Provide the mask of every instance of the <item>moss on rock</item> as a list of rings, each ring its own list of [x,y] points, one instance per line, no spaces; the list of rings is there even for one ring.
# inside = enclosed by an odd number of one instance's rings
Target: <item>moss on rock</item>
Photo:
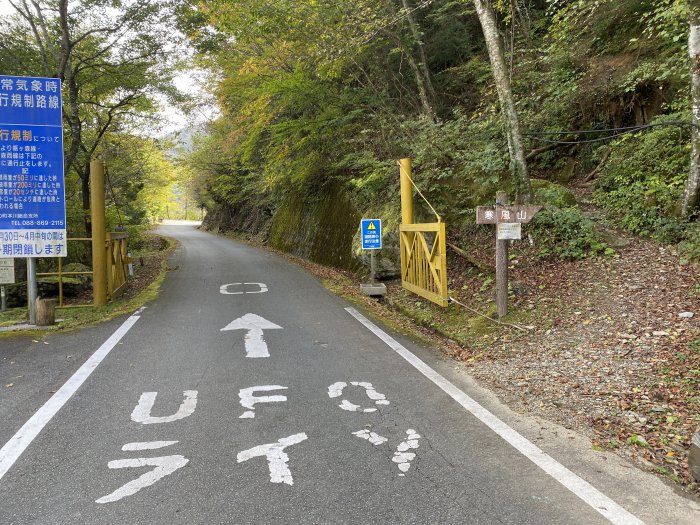
[[[560,208],[564,208],[576,206],[577,202],[575,195],[569,190],[563,186],[547,180],[532,178],[531,182],[535,203],[553,206]]]

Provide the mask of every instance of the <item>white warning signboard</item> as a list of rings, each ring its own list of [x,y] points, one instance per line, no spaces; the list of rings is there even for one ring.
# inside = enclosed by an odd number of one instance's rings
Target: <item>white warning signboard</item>
[[[0,284],[11,284],[15,283],[14,262],[14,258],[0,258]]]

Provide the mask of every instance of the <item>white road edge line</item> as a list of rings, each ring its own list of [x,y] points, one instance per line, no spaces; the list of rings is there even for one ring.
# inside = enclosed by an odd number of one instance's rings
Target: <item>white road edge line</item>
[[[463,407],[517,450],[552,477],[615,525],[645,525],[642,521],[557,461],[497,417],[425,363],[365,317],[354,308],[344,308],[348,312],[392,349]]]
[[[126,320],[73,375],[17,432],[0,450],[0,481],[13,465],[48,423],[82,385],[103,360],[140,318],[143,308],[141,308]]]

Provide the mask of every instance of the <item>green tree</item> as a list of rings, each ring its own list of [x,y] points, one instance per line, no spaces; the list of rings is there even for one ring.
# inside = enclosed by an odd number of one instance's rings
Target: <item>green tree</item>
[[[175,64],[167,50],[173,41],[167,22],[171,14],[168,3],[160,0],[139,0],[128,2],[106,0],[71,2],[67,0],[9,0],[18,14],[3,30],[0,39],[4,44],[1,49],[13,49],[12,36],[26,32],[32,38],[25,38],[27,61],[15,70],[16,74],[41,75],[60,78],[63,86],[66,133],[64,162],[66,174],[76,173],[81,181],[82,206],[86,211],[89,207],[89,162],[97,152],[106,134],[111,130],[134,128],[156,118],[156,107],[153,96],[157,93],[177,97],[171,82]]]

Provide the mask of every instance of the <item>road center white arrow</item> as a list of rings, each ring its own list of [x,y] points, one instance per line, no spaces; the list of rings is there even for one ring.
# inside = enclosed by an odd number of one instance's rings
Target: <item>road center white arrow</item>
[[[267,345],[263,337],[263,330],[272,329],[281,329],[283,328],[257,315],[249,313],[240,318],[233,321],[228,325],[220,330],[222,331],[235,330],[247,330],[245,337],[246,358],[256,358],[269,357]]]

